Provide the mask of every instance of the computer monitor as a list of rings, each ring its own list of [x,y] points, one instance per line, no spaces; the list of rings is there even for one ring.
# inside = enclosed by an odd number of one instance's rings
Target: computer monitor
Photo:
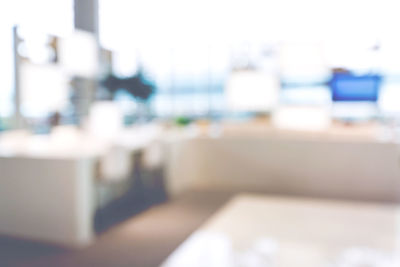
[[[333,75],[330,85],[332,93],[332,100],[335,102],[340,102],[344,101],[349,102],[377,102],[378,98],[381,81],[381,77],[378,75],[364,75],[358,76],[348,73],[338,73]]]
[[[332,117],[338,119],[350,122],[360,122],[374,119],[379,116],[379,112],[377,103],[379,95],[379,90],[382,78],[378,75],[362,75],[358,76],[350,73],[335,73],[330,83],[332,94],[333,107],[332,105]]]

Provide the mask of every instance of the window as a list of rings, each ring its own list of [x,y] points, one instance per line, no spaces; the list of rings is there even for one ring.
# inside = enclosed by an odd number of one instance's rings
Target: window
[[[13,47],[13,40],[12,29],[14,25],[18,25],[25,29],[21,31],[25,38],[35,38],[36,34],[40,38],[42,33],[51,34],[62,36],[70,33],[73,29],[73,0],[61,0],[57,1],[47,0],[39,0],[35,1],[23,0],[16,0],[5,2],[0,10],[0,34],[2,42],[0,44],[0,69],[1,73],[0,80],[0,117],[6,118],[12,116],[15,111],[14,102],[14,70]]]
[[[283,87],[294,88],[306,88],[308,94],[315,90],[314,100],[320,98],[322,103],[326,101],[326,89],[322,88],[329,77],[332,68],[337,67],[347,68],[357,72],[380,72],[387,76],[400,76],[400,40],[397,33],[397,27],[400,23],[400,17],[396,14],[397,4],[395,0],[303,0],[299,1],[291,0],[269,1],[247,0],[230,1],[226,0],[174,0],[168,1],[154,0],[142,1],[100,0],[100,38],[102,45],[115,51],[124,51],[128,55],[133,49],[136,54],[135,58],[143,65],[156,83],[159,91],[152,101],[154,113],[166,116],[184,114],[199,116],[226,110],[224,88],[233,67],[250,65],[266,72],[279,74]],[[289,98],[303,102],[303,98],[294,93]],[[129,65],[132,59],[127,56],[123,65]]]

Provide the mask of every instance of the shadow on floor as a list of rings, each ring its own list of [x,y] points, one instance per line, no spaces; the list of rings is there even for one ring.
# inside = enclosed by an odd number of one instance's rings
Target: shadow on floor
[[[135,179],[129,191],[123,196],[101,209],[97,210],[94,221],[95,221],[94,227],[97,234],[100,234],[115,225],[122,222],[127,219],[144,211],[155,205],[163,203],[167,201],[167,193],[163,181],[162,172],[158,173],[152,173],[151,175],[147,174],[149,177],[141,177],[141,179]],[[146,173],[141,175],[146,176]],[[147,183],[142,182],[147,180]]]
[[[216,191],[202,191],[190,191],[160,204],[161,198],[151,204],[146,197],[144,204],[135,204],[134,207],[128,208],[124,205],[141,197],[133,194],[130,199],[128,198],[115,205],[121,205],[121,211],[108,211],[116,217],[108,222],[103,221],[98,236],[93,244],[80,250],[74,250],[62,248],[45,244],[5,237],[0,237],[0,267],[51,267],[55,266],[60,267],[93,267],[123,266],[136,267],[157,267],[194,231],[199,227],[213,214],[232,197],[232,193]],[[153,196],[162,197],[161,192],[147,193]],[[136,216],[128,216],[125,209],[130,213]]]

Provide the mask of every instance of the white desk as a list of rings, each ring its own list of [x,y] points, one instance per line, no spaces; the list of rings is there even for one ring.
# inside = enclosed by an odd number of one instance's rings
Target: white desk
[[[97,140],[91,136],[75,129],[65,129],[53,135],[34,136],[21,132],[12,132],[3,134],[0,139],[0,234],[4,234],[45,241],[70,246],[83,246],[92,242],[94,238],[94,215],[98,201],[95,195],[95,185],[99,169],[110,175],[110,179],[124,179],[119,177],[131,171],[127,165],[131,159],[129,155],[145,148],[159,135],[157,129],[149,126],[144,126],[125,130],[114,140]],[[111,150],[115,147],[121,148],[123,153],[118,153],[114,156]],[[98,169],[98,162],[105,164]]]
[[[400,266],[398,255],[400,247],[400,210],[398,206],[369,203],[336,201],[301,198],[287,198],[245,195],[241,195],[232,200],[189,238],[166,260],[162,267],[198,267],[202,266],[213,267],[257,267],[261,266],[270,267],[296,267],[300,266],[315,267],[339,267],[380,266],[391,267]],[[381,262],[385,260],[388,265],[368,265],[364,262],[377,261]],[[354,265],[363,260],[364,264]],[[346,266],[345,262],[354,263]]]
[[[56,140],[49,136],[34,136],[20,132],[8,132],[0,136],[0,233],[25,238],[30,238],[43,241],[70,246],[81,246],[89,244],[93,239],[94,235],[93,226],[93,219],[95,208],[94,183],[96,162],[105,150],[102,146],[91,141],[89,137],[80,136],[79,140],[72,138],[63,138]]]
[[[221,135],[215,137],[200,133],[205,132],[200,129],[199,134],[184,138],[176,138],[172,145],[168,159],[168,186],[171,193],[176,194],[192,187],[208,188],[261,190],[272,193],[338,198],[368,200],[400,201],[400,181],[399,146],[384,129],[373,125],[347,126],[333,126],[329,129],[317,131],[298,131],[277,129],[263,122],[261,123],[251,123],[221,124]]]

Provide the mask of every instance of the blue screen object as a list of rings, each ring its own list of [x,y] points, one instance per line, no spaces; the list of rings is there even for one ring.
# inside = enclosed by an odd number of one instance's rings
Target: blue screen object
[[[363,101],[376,102],[378,99],[379,89],[381,81],[381,77],[377,75],[370,75],[356,76],[351,74],[343,73],[338,74],[334,74],[330,84],[332,92],[332,101]]]

